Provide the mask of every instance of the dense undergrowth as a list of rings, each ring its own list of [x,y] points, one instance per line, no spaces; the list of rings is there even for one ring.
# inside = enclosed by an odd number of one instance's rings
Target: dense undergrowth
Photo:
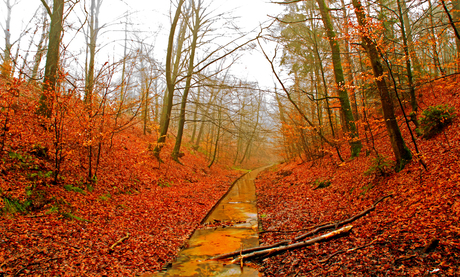
[[[375,136],[375,148],[379,154],[378,159],[368,145],[371,155],[365,156],[365,148],[360,157],[340,163],[337,157],[329,156],[306,162],[293,162],[282,164],[260,175],[257,181],[258,205],[263,230],[298,230],[325,223],[336,222],[346,219],[368,208],[378,199],[387,195],[391,195],[376,206],[375,210],[352,223],[353,229],[350,235],[271,257],[263,259],[261,270],[265,276],[458,276],[460,268],[460,129],[458,115],[460,108],[460,88],[459,79],[449,79],[427,85],[420,89],[420,106],[423,111],[430,106],[445,104],[455,108],[457,116],[449,126],[430,139],[416,137],[422,160],[427,164],[426,171],[417,157],[398,174],[391,167],[391,148],[387,137],[380,135]],[[262,245],[297,236],[303,232],[267,232],[260,235]],[[401,121],[400,125],[408,145],[415,154],[407,128]],[[339,250],[351,250],[332,257],[326,262],[320,262]],[[384,126],[376,121],[372,127],[376,134]],[[430,249],[423,249],[431,243],[435,242]],[[322,188],[318,184],[329,184]]]
[[[179,249],[209,210],[226,191],[239,173],[217,166],[208,169],[204,155],[184,146],[183,166],[169,159],[172,145],[165,144],[162,154],[163,164],[159,164],[150,151],[152,143],[156,141],[155,133],[144,135],[138,123],[130,120],[129,116],[117,118],[118,123],[105,116],[84,117],[85,110],[78,98],[70,94],[58,100],[52,118],[44,118],[37,114],[39,90],[15,80],[0,80],[1,104],[0,161],[0,276],[132,276],[139,273],[156,271],[174,258]],[[89,158],[88,151],[90,145],[94,151],[92,158],[93,175],[88,179]],[[104,113],[113,117],[114,110],[107,105]],[[93,128],[92,140],[88,138],[89,125]]]

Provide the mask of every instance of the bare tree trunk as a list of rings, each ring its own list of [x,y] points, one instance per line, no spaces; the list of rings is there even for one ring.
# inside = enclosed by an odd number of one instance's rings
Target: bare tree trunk
[[[7,13],[5,25],[4,30],[3,28],[5,39],[5,47],[3,53],[3,59],[0,72],[2,77],[9,78],[11,74],[12,65],[11,58],[11,50],[12,46],[11,41],[11,35],[10,30],[11,26],[11,15],[13,6],[10,1],[11,0],[6,0],[5,2],[7,10]]]
[[[435,66],[435,72],[435,76],[438,76],[438,72],[436,70],[437,68],[441,74],[441,75],[445,75],[445,73],[440,62],[437,43],[437,38],[435,32],[435,28],[433,20],[433,9],[432,5],[431,0],[428,0],[430,13],[429,11],[430,24],[431,26],[429,27],[431,31],[432,44],[433,58],[433,62]]]
[[[218,148],[221,130],[222,120],[222,110],[221,112],[222,106],[222,98],[218,110],[218,117],[217,134],[214,149],[214,151],[212,159],[208,167],[209,168],[214,164],[217,156]],[[212,150],[212,145],[211,143],[210,150]],[[211,151],[208,152],[211,154]]]
[[[401,4],[403,2],[406,0],[397,0],[399,14],[399,18],[401,25],[401,30],[403,41],[403,46],[404,50],[406,67],[407,77],[409,89],[410,101],[412,109],[411,119],[417,127],[418,126],[418,122],[416,117],[416,113],[418,108],[413,81],[412,68],[410,55],[408,41],[406,34],[406,30],[405,28],[407,24],[405,24]]]
[[[185,122],[185,116],[187,100],[190,89],[193,74],[195,54],[197,45],[198,37],[198,32],[201,26],[201,21],[202,19],[200,15],[201,5],[201,0],[198,0],[198,4],[196,7],[194,1],[192,1],[192,9],[195,14],[195,19],[193,32],[193,36],[191,45],[188,69],[186,82],[184,91],[182,96],[182,100],[180,110],[178,130],[175,145],[172,153],[172,157],[175,161],[179,162],[179,154],[182,141],[183,133]]]
[[[204,130],[206,117],[208,116],[209,112],[210,109],[213,104],[219,93],[219,91],[217,91],[215,92],[213,88],[211,91],[211,93],[206,109],[203,114],[200,121],[201,122],[197,137],[195,143],[194,147],[193,147],[195,150],[199,148],[199,143],[200,145],[201,140]]]
[[[45,50],[44,43],[45,45],[48,38],[48,32],[46,32],[48,20],[47,19],[47,15],[45,12],[43,20],[42,32],[39,43],[37,47],[37,51],[35,56],[34,59],[34,64],[31,77],[30,80],[31,82],[35,82],[37,78],[38,70],[42,59],[46,49]]]
[[[258,105],[257,108],[256,121],[254,125],[253,132],[252,130],[251,136],[247,144],[244,153],[243,151],[243,155],[240,161],[240,163],[241,165],[248,156],[248,151],[251,146],[256,133],[257,128],[259,124],[259,120],[260,106],[262,101],[261,96],[259,93]]]
[[[460,31],[460,0],[452,0],[452,13],[453,21],[455,22],[455,26],[457,31]],[[455,40],[456,41],[457,61],[457,72],[460,72],[460,40],[457,36]]]
[[[155,148],[153,151],[154,156],[160,161],[160,152],[166,140],[166,136],[168,131],[169,126],[172,107],[173,103],[173,99],[175,87],[175,79],[173,75],[171,64],[172,62],[173,46],[176,28],[180,17],[181,12],[181,8],[185,0],[180,0],[172,23],[169,36],[167,52],[166,61],[166,72],[167,94],[165,101],[166,106],[164,107],[164,111],[162,114],[162,118],[160,122],[160,134]],[[176,54],[180,56],[180,52]]]
[[[291,157],[291,153],[290,149],[289,144],[286,137],[286,128],[283,126],[286,124],[286,120],[285,115],[284,108],[282,104],[279,96],[276,90],[276,86],[275,89],[275,98],[277,102],[278,106],[279,113],[281,124],[281,134],[282,132],[284,150],[286,154],[286,155],[289,159]]]
[[[355,10],[359,26],[362,28],[361,38],[363,42],[363,46],[365,49],[372,65],[376,83],[379,91],[386,126],[390,139],[392,147],[396,160],[396,171],[401,171],[404,167],[412,158],[411,152],[407,147],[401,134],[396,117],[395,118],[393,103],[385,80],[383,67],[381,63],[379,54],[375,44],[364,32],[369,31],[366,25],[367,20],[366,15],[361,4],[360,0],[352,0]]]
[[[332,53],[332,59],[335,79],[342,111],[344,118],[344,125],[346,126],[346,130],[350,132],[351,140],[350,139],[351,153],[351,157],[357,157],[362,147],[361,141],[359,139],[349,99],[348,93],[345,86],[345,82],[341,60],[340,53],[340,48],[335,34],[330,16],[324,0],[316,0],[320,9],[322,20],[326,30]]]
[[[40,102],[39,113],[47,117],[50,117],[52,112],[53,95],[56,89],[56,85],[59,77],[59,64],[60,48],[61,36],[63,29],[64,0],[54,0],[53,11],[52,16],[50,13],[51,19],[49,37],[48,51],[45,68],[45,73],[43,87],[43,92],[40,98]],[[49,6],[46,10],[50,11]]]
[[[401,5],[403,22],[404,22],[404,27],[406,32],[408,48],[411,62],[412,60],[414,71],[415,69],[415,74],[422,74],[422,68],[416,52],[413,38],[412,31],[411,22],[408,15],[408,10],[406,2],[406,0],[399,0]]]
[[[353,62],[351,58],[350,51],[350,42],[346,37],[344,40],[346,65],[344,66],[345,72],[350,84],[350,91],[351,99],[353,114],[355,121],[359,119],[358,107],[356,93],[355,88],[355,84],[353,70]],[[344,34],[349,34],[349,30],[348,21],[349,17],[347,11],[344,0],[341,0],[342,5],[342,9],[344,16],[343,20],[344,30]]]
[[[191,144],[193,145],[195,140],[196,132],[198,123],[197,125],[197,122],[198,110],[200,99],[201,89],[202,88],[198,87],[197,97],[196,99],[194,112],[193,117],[193,129],[191,139]]]
[[[99,30],[99,18],[98,20],[100,8],[103,0],[91,0],[90,14],[89,27],[89,41],[87,50],[89,55],[89,61],[86,73],[85,88],[85,95],[84,102],[90,107],[92,103],[93,94],[94,86],[94,77],[96,48],[97,38]]]

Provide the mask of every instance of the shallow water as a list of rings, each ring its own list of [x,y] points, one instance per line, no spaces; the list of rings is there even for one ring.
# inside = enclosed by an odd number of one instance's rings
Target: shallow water
[[[258,276],[258,271],[251,267],[245,266],[241,269],[239,264],[228,264],[228,261],[209,261],[208,259],[214,256],[247,248],[259,246],[258,233],[258,222],[255,191],[254,180],[258,173],[265,168],[261,168],[248,173],[237,181],[227,195],[218,203],[205,222],[206,223],[224,222],[229,226],[223,227],[210,227],[203,229],[197,229],[189,240],[187,247],[180,252],[177,259],[167,271],[160,272],[152,276]]]

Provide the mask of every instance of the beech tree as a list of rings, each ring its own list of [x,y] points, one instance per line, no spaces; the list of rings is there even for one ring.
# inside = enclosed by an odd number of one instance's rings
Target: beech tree
[[[91,0],[88,23],[88,36],[86,37],[87,41],[87,51],[85,87],[85,93],[84,102],[89,106],[91,106],[93,95],[94,85],[95,79],[94,75],[95,71],[95,66],[96,46],[97,42],[98,34],[100,30],[99,23],[99,14],[101,6],[102,6],[103,0]],[[89,55],[89,60],[87,59]]]
[[[198,38],[198,33],[201,27],[204,17],[202,9],[202,0],[198,0],[198,3],[195,3],[195,1],[191,1],[192,9],[192,15],[194,15],[192,22],[192,41],[190,47],[190,52],[189,61],[186,78],[186,82],[185,87],[182,94],[182,98],[181,102],[179,119],[178,128],[175,145],[172,154],[173,159],[178,162],[180,154],[180,149],[182,141],[185,122],[185,117],[186,107],[188,96],[190,89],[193,75],[195,55],[197,46]]]
[[[153,151],[154,156],[160,161],[160,152],[166,140],[166,137],[169,127],[172,107],[175,88],[175,80],[172,69],[172,64],[174,41],[176,28],[180,17],[182,6],[186,0],[179,0],[170,30],[167,50],[166,61],[166,83],[167,87],[166,89],[163,109],[161,117],[160,126],[160,131],[156,146]],[[181,56],[179,53],[177,55]]]
[[[386,126],[390,139],[397,166],[396,169],[398,171],[402,170],[404,167],[412,158],[411,152],[407,147],[401,134],[395,114],[391,96],[384,75],[384,68],[380,60],[381,60],[377,47],[366,32],[371,32],[367,24],[367,17],[360,0],[354,0],[352,1],[360,28],[360,34],[362,41],[362,45],[366,52],[371,63],[375,79],[374,79],[378,89],[381,101],[382,108]]]
[[[5,25],[1,24],[1,26],[3,30],[5,38],[5,45],[2,56],[2,62],[1,66],[0,75],[4,76],[5,77],[9,77],[11,72],[12,63],[11,58],[11,50],[12,46],[11,39],[11,34],[10,30],[11,26],[11,16],[12,10],[17,1],[13,2],[12,4],[11,0],[3,0],[6,6],[6,14]]]
[[[332,23],[331,19],[328,12],[328,8],[324,0],[316,0],[318,4],[323,22],[330,45],[332,53],[333,71],[334,71],[335,81],[341,106],[344,116],[344,123],[351,136],[350,144],[351,146],[351,153],[352,157],[358,156],[362,146],[361,141],[359,140],[348,94],[345,85],[345,81],[340,54],[340,49]]]
[[[44,80],[43,81],[43,92],[40,99],[40,105],[39,112],[43,115],[49,117],[51,116],[52,102],[52,95],[55,91],[57,82],[59,78],[59,61],[61,37],[63,29],[64,0],[54,0],[53,5],[53,12],[44,0],[41,0],[51,18],[49,36],[48,49],[46,59]]]

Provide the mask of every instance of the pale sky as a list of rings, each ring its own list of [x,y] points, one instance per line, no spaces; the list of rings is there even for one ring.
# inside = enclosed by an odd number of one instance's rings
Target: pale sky
[[[133,24],[129,28],[139,31],[139,37],[145,37],[149,43],[155,44],[155,54],[158,60],[165,53],[170,24],[170,0],[130,0],[104,0],[100,14],[100,25],[108,23],[119,23],[105,29],[97,42],[105,47],[97,58],[99,63],[103,64],[114,52],[119,52],[120,42],[109,43],[110,41],[121,40],[123,36],[122,31],[125,26],[121,23],[125,21],[123,16],[128,10],[132,13],[129,20]],[[204,0],[204,4],[211,3],[209,9],[213,15],[222,14],[227,16],[231,14],[236,17],[235,24],[245,32],[253,30],[270,19],[267,15],[275,16],[283,11],[283,7],[268,0]],[[259,81],[261,87],[272,86],[272,74],[268,64],[260,53],[254,51],[243,56],[236,70],[240,78],[246,78],[250,81]],[[10,30],[12,43],[17,40],[20,33],[24,30],[38,8],[41,8],[40,0],[19,0],[18,4],[13,8],[13,23]],[[78,48],[81,48],[82,36],[69,31],[64,34],[64,44],[69,45],[68,51],[79,52]],[[81,12],[81,7],[78,7],[69,17],[67,23],[71,23],[75,30],[79,27],[75,14]],[[0,22],[4,27],[6,16],[6,7],[2,0],[0,6]],[[21,49],[27,49],[30,42],[30,36],[24,38],[21,42]],[[4,33],[0,32],[0,48],[4,49]],[[30,34],[35,31],[36,26],[34,22],[28,25]],[[13,55],[16,51],[18,42],[13,48]],[[40,17],[42,12],[38,12],[36,17]],[[32,46],[31,51],[35,50],[37,46]],[[38,33],[35,40],[38,41]],[[80,0],[83,2],[88,0]]]

